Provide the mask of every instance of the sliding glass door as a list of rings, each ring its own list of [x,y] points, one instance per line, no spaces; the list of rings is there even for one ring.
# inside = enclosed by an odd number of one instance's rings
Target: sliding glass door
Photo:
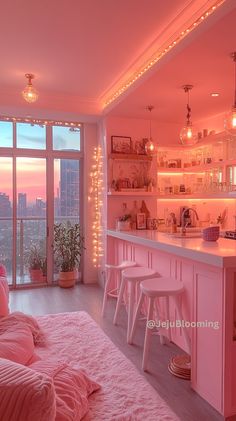
[[[81,164],[82,160],[80,130],[62,126],[58,127],[50,125],[7,122],[0,122],[0,263],[6,266],[9,284],[15,287],[56,282],[58,269],[54,261],[53,252],[54,223],[81,223]]]

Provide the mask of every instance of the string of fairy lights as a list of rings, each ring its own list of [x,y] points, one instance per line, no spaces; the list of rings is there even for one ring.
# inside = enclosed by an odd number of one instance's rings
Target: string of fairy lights
[[[108,106],[119,97],[128,89],[148,71],[173,48],[186,36],[193,30],[213,13],[216,12],[214,11],[226,1],[224,0],[218,0],[209,8],[196,19],[186,28],[182,30],[175,36],[164,45],[147,61],[137,70],[133,73],[131,77],[124,82],[110,95],[104,100],[104,109]]]
[[[93,202],[93,207],[94,211],[92,227],[92,245],[93,243],[92,252],[92,260],[94,267],[101,267],[101,259],[104,253],[102,237],[102,212],[103,200],[102,196],[103,192],[103,164],[102,148],[99,146],[94,148],[92,169],[90,173],[91,181],[89,200]]]

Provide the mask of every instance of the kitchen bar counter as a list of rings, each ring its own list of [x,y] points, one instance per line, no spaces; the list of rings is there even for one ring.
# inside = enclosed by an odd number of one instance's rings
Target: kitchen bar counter
[[[109,229],[111,230],[107,230],[107,235],[116,238],[132,242],[132,243],[141,245],[169,253],[173,253],[177,256],[194,260],[197,262],[209,264],[218,267],[225,268],[236,267],[236,240],[226,239],[221,237],[216,241],[205,241],[201,238],[180,238],[170,234],[158,232],[154,230],[117,231]]]
[[[134,260],[139,265],[152,268],[161,276],[175,279],[184,284],[184,292],[182,298],[182,307],[183,319],[189,323],[187,328],[191,344],[191,387],[226,417],[236,416],[236,277],[236,240],[220,238],[215,242],[207,242],[200,238],[178,238],[173,235],[150,230],[118,231],[109,229],[107,233],[107,262],[116,264],[124,260]],[[172,341],[185,351],[190,352],[184,340],[182,329],[175,327],[172,331]],[[159,301],[161,320],[167,319],[164,303]],[[170,320],[175,320],[176,316],[175,308],[170,300]],[[196,328],[198,322],[201,326]]]

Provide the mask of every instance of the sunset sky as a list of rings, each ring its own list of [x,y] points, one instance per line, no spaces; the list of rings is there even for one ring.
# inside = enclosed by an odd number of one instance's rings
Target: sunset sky
[[[16,164],[17,184],[17,193],[27,193],[27,203],[34,202],[37,197],[40,197],[46,201],[46,159],[40,158],[23,158],[19,157]],[[46,149],[46,131],[45,126],[33,125],[22,123],[16,123],[17,133],[17,146],[21,148],[34,149]],[[80,150],[80,132],[76,131],[71,131],[66,127],[61,127],[53,126],[53,145],[55,150]],[[6,193],[12,201],[12,158],[0,157],[0,192]],[[13,147],[13,124],[10,122],[0,122],[0,147]],[[54,168],[54,194],[57,195],[57,189],[59,188],[60,168],[60,160],[55,159]]]

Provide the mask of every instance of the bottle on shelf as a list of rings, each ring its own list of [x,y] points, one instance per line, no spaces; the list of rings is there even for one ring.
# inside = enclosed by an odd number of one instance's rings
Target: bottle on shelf
[[[140,210],[141,213],[145,213],[146,217],[146,219],[150,217],[150,211],[148,209],[144,200],[142,200],[142,202]]]
[[[133,203],[133,208],[131,210],[131,229],[136,230],[137,228],[137,214],[139,211],[137,204],[137,203],[136,199]]]
[[[170,215],[170,233],[173,234],[177,232],[177,219],[174,212],[171,212]]]

